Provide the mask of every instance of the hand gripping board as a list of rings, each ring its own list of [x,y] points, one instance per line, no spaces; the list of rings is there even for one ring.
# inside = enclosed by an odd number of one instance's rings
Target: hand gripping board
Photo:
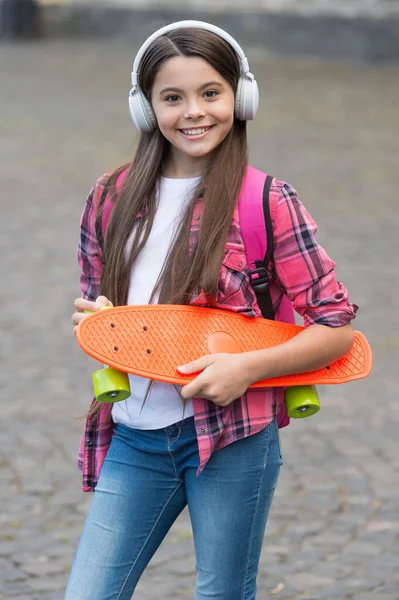
[[[260,318],[251,318],[238,314],[218,309],[176,305],[146,305],[142,306],[124,306],[96,312],[81,321],[77,330],[77,338],[80,345],[87,354],[104,364],[119,370],[151,379],[180,385],[184,385],[194,378],[196,374],[182,375],[176,371],[176,367],[197,359],[207,354],[223,352],[236,353],[269,348],[287,341],[302,331],[304,327]],[[363,335],[356,331],[353,347],[345,356],[325,368],[308,373],[284,376],[257,382],[249,387],[254,388],[316,384],[337,384],[364,378],[370,374],[372,359],[370,346]]]

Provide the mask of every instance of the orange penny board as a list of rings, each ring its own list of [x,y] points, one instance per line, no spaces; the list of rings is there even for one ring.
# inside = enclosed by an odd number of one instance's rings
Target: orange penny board
[[[87,354],[102,363],[121,371],[169,383],[184,385],[194,378],[196,374],[182,375],[176,371],[176,367],[195,360],[204,355],[221,352],[234,353],[265,349],[284,343],[302,331],[304,327],[258,318],[251,318],[218,309],[169,305],[146,305],[142,306],[126,306],[97,311],[83,320],[77,330],[77,338],[80,345]],[[347,355],[323,369],[303,374],[290,375],[256,382],[249,387],[253,388],[315,384],[338,384],[367,377],[371,370],[372,356],[370,346],[363,335],[356,331],[354,345]]]

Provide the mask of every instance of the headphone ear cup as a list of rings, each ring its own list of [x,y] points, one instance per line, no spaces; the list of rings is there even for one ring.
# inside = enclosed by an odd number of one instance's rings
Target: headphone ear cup
[[[235,116],[240,120],[246,121],[255,119],[259,103],[259,92],[256,80],[252,80],[244,76],[241,76],[238,83],[237,87],[235,107]]]
[[[143,93],[142,91],[130,91],[129,98],[129,109],[132,120],[139,131],[144,132],[149,132],[156,128],[156,118],[151,105]]]
[[[237,86],[235,101],[235,117],[240,120],[242,120],[242,116],[241,108],[243,92],[243,80],[242,75],[239,79]]]

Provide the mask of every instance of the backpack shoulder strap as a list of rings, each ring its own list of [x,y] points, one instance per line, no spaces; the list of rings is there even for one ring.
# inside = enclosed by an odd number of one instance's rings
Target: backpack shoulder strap
[[[264,254],[263,264],[265,268],[266,268],[272,257],[273,253],[273,232],[270,209],[270,191],[272,180],[272,176],[267,175],[263,191],[262,202],[263,200],[263,206],[264,220],[266,232],[266,238],[267,242],[265,256]]]
[[[258,304],[263,317],[269,319],[275,319],[272,300],[270,295],[267,271],[267,266],[272,256],[273,250],[273,234],[270,214],[269,197],[272,177],[248,165],[240,193],[239,206],[239,215],[242,239],[243,238],[251,283],[255,292]]]

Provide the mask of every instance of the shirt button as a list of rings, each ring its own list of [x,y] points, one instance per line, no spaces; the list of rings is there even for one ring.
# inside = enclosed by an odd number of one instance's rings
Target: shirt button
[[[206,433],[206,429],[205,428],[201,428],[200,431],[201,434],[205,434]]]
[[[86,441],[86,445],[89,447],[92,447],[93,445],[93,441],[91,439],[87,439]]]
[[[201,218],[199,214],[197,217],[196,215],[196,219],[198,222]]]

